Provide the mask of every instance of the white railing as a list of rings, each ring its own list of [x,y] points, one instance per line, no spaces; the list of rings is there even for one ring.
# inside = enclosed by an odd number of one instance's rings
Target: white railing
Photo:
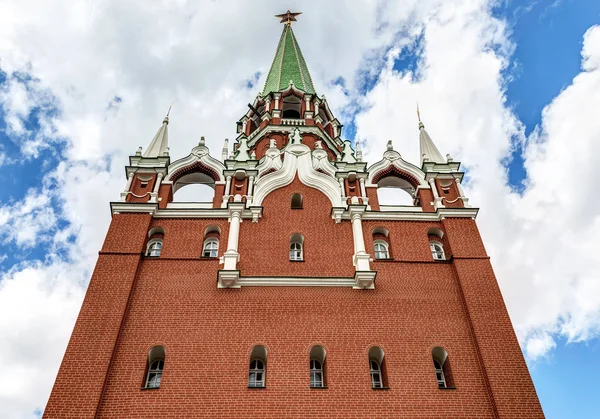
[[[304,126],[305,124],[305,120],[303,119],[281,119],[281,124],[284,125],[300,126]]]

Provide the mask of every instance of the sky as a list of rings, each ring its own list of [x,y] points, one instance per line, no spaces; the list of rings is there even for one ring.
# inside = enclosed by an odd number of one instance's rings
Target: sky
[[[5,0],[0,3],[0,267],[0,359],[4,359],[0,383],[0,418],[38,418],[45,406],[110,220],[109,202],[118,200],[126,181],[124,171],[128,156],[149,144],[171,103],[169,138],[172,158],[185,157],[203,135],[214,156],[219,157],[224,138],[235,139],[235,123],[262,88],[282,27],[272,15],[291,9],[304,12],[293,27],[316,87],[344,125],[344,138],[362,144],[366,161],[378,162],[389,138],[405,159],[418,164],[417,101],[426,128],[440,150],[461,162],[466,173],[465,191],[473,206],[481,208],[477,221],[547,418],[598,418],[596,403],[600,345],[600,217],[595,168],[600,164],[600,3],[596,0],[355,0],[342,3],[286,0],[230,1]]]

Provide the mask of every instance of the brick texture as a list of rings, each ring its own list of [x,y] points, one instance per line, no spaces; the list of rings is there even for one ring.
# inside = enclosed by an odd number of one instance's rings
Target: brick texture
[[[406,221],[362,221],[367,251],[373,255],[373,229],[386,227],[393,259],[371,262],[377,272],[376,290],[325,287],[244,287],[240,289],[217,289],[217,271],[222,267],[216,259],[200,259],[206,229],[214,225],[220,229],[219,256],[226,251],[229,225],[226,219],[153,219],[149,216],[121,214],[114,217],[45,414],[46,418],[63,417],[92,418],[290,417],[505,418],[529,418],[544,417],[474,221],[447,219],[441,223]],[[245,219],[240,226],[239,267],[243,276],[288,276],[353,277],[353,241],[350,220],[336,224],[331,217],[327,196],[296,181],[271,193],[263,202],[264,215],[257,224]],[[264,345],[268,351],[265,389],[248,389],[249,356],[254,345]],[[159,344],[166,349],[165,367],[160,389],[143,390],[149,350]],[[326,348],[326,389],[309,388],[309,353],[313,344]],[[430,351],[437,345],[447,349],[454,389],[438,389]],[[384,349],[387,390],[371,389],[368,352],[373,345]],[[151,227],[165,229],[161,258],[139,258]],[[433,262],[429,246],[428,230],[434,226],[445,232],[443,243],[451,261]],[[289,238],[294,232],[304,235],[304,262],[289,262]],[[289,203],[294,192],[303,194],[303,209],[292,210]]]

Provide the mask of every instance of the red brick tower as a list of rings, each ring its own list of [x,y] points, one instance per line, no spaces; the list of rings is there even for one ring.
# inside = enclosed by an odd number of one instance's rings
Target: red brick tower
[[[126,168],[127,184],[120,202],[111,203],[112,221],[45,412],[45,418],[340,417],[539,418],[543,414],[475,221],[477,210],[469,206],[461,185],[460,163],[442,156],[420,122],[421,168],[405,161],[389,142],[381,160],[367,168],[360,150],[341,138],[342,126],[332,113],[325,98],[317,95],[290,24],[296,14],[281,15],[285,26],[264,88],[237,124],[239,135],[231,157],[225,144],[221,161],[211,157],[203,139],[188,156],[171,163],[168,148],[168,117],[145,152],[137,151]],[[208,183],[215,191],[212,203],[173,203],[173,194],[189,183]],[[392,187],[413,197],[412,206],[379,206],[377,188]]]

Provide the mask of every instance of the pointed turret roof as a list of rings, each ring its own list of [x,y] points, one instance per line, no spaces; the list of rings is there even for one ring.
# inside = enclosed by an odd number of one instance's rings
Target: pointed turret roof
[[[143,157],[153,158],[163,156],[167,152],[168,154],[168,125],[169,119],[168,115],[163,119],[163,123],[152,140],[149,146],[144,153]]]
[[[305,61],[290,24],[285,24],[283,30],[274,59],[266,80],[265,86],[263,90],[263,96],[273,92],[278,92],[287,89],[291,80],[295,87],[300,89],[307,93],[314,94],[316,93]]]
[[[436,163],[447,163],[443,157],[438,149],[425,129],[424,124],[419,120],[419,127],[420,135],[419,133],[420,151],[420,163],[422,167],[424,159],[428,159],[428,161]]]

